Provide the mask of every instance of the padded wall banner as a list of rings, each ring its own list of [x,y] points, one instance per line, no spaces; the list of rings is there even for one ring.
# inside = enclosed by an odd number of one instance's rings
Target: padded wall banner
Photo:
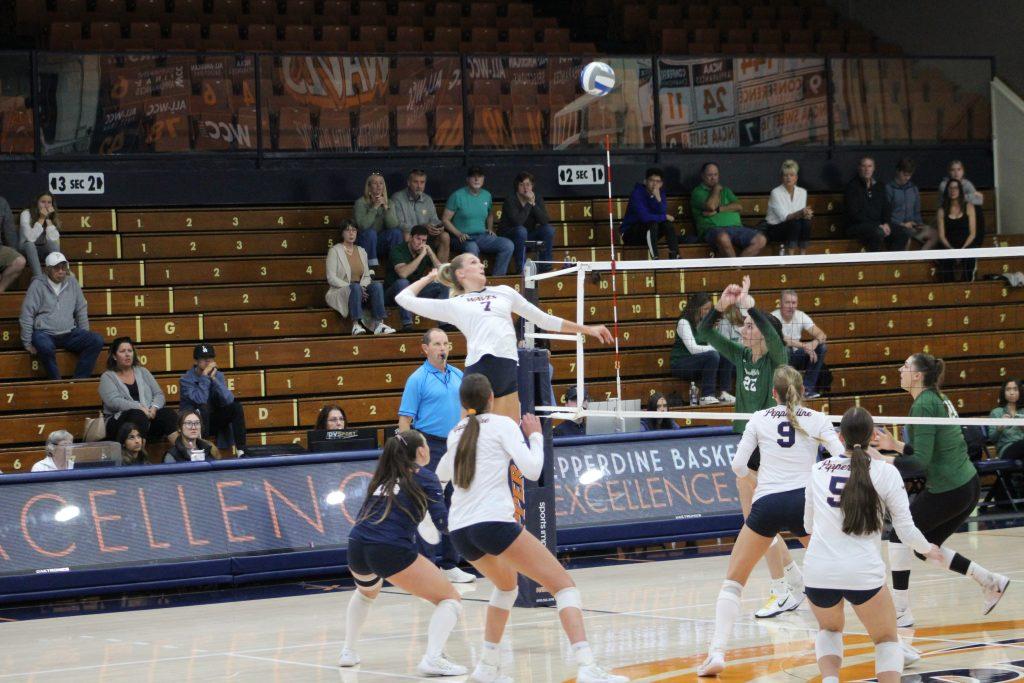
[[[558,529],[568,529],[597,525],[676,520],[740,513],[740,506],[731,463],[740,435],[728,435],[699,438],[683,438],[562,446],[555,448],[556,510]]]

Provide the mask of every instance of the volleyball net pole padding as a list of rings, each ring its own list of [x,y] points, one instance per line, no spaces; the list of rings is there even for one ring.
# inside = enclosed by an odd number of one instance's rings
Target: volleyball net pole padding
[[[615,274],[621,271],[702,270],[771,267],[798,267],[864,263],[875,264],[964,259],[1005,258],[1024,257],[1024,247],[994,247],[962,249],[894,252],[854,252],[850,253],[716,258],[638,260],[619,262],[615,257],[614,239],[612,234],[612,261],[577,262],[568,268],[530,275],[526,279],[532,283],[572,274],[576,274],[576,323],[585,325],[585,282],[588,274],[611,271],[613,292],[615,285]],[[750,419],[751,414],[727,412],[697,411],[675,411],[663,412],[622,410],[621,382],[617,298],[613,298],[613,311],[615,348],[616,410],[592,410],[582,408],[585,385],[585,368],[584,335],[536,333],[532,337],[576,342],[576,384],[578,400],[575,409],[568,409],[564,406],[536,406],[536,411],[558,419],[576,419],[592,415],[620,419],[653,417],[673,419],[723,421]],[[914,418],[907,416],[879,416],[872,416],[877,424],[900,425],[920,424],[933,425],[981,426],[1024,426],[1024,418]],[[838,423],[843,416],[828,415],[831,421]],[[610,231],[614,232],[609,201]]]

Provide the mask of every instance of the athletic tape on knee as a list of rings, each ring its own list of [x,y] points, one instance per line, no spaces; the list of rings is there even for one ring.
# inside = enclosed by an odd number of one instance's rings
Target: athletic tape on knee
[[[890,570],[894,572],[899,571],[911,571],[913,563],[913,550],[907,545],[890,541],[889,544],[889,550]]]
[[[818,660],[828,656],[835,656],[842,659],[844,650],[843,645],[843,636],[842,632],[833,631],[822,629],[817,632],[815,643],[815,653]]]
[[[556,607],[558,611],[568,608],[582,609],[581,596],[577,587],[573,586],[558,591],[555,595]]]
[[[885,642],[876,644],[875,649],[876,675],[883,672],[893,672],[902,673],[904,664],[904,656],[902,648],[899,642]]]
[[[496,608],[504,610],[511,610],[515,603],[518,593],[518,586],[508,591],[503,591],[495,587],[489,601],[489,605]]]

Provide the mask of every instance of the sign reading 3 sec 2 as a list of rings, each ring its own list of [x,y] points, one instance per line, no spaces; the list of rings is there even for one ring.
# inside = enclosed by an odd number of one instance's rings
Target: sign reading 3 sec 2
[[[76,173],[49,173],[49,190],[55,194],[103,194],[105,190],[104,174],[92,172],[80,172]]]
[[[597,165],[560,165],[558,168],[559,185],[590,185],[601,184],[605,182],[605,170],[603,166]]]

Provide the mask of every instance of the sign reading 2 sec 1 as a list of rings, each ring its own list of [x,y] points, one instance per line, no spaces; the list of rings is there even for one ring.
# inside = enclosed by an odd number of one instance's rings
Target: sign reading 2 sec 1
[[[77,173],[49,173],[49,189],[54,194],[103,194],[105,190],[104,174],[93,172],[81,172]]]
[[[588,185],[603,184],[605,181],[605,170],[603,166],[597,165],[560,165],[558,168],[559,185]]]

